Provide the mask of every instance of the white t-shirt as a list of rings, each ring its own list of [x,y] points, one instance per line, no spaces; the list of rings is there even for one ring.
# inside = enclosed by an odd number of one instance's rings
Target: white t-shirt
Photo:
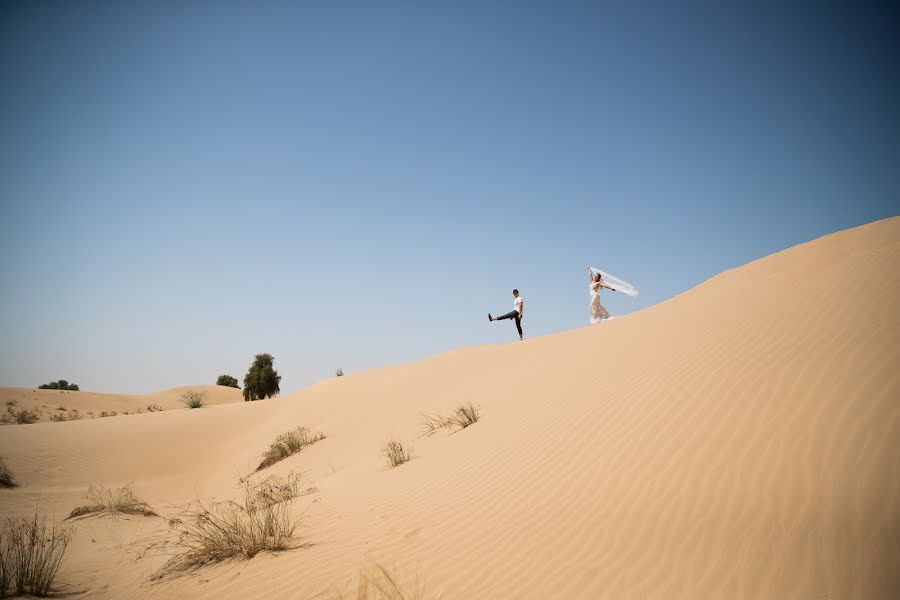
[[[524,316],[524,311],[520,309],[520,305],[524,304],[523,303],[523,299],[522,299],[521,295],[514,299],[514,310],[515,310],[519,311],[520,315],[520,316]]]

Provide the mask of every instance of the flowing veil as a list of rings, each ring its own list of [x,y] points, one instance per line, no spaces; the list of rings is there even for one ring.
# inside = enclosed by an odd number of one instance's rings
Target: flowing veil
[[[590,267],[592,275],[596,273],[600,273],[604,282],[613,287],[618,292],[620,292],[632,297],[636,297],[639,295],[639,291],[632,284],[602,270]]]

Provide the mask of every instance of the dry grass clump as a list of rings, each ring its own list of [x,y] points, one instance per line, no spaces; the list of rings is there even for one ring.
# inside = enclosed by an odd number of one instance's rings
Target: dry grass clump
[[[260,486],[244,481],[241,485],[243,496],[241,501],[213,501],[208,504],[198,501],[178,518],[169,522],[177,531],[177,539],[160,545],[164,552],[172,557],[150,578],[156,580],[193,572],[207,565],[231,559],[250,559],[260,552],[286,550],[294,547],[296,540],[294,533],[303,514],[295,518],[292,510],[295,497],[289,492],[298,487],[290,483],[271,485],[268,491],[261,491]],[[288,491],[283,500],[273,497],[271,489]]]
[[[408,445],[404,446],[402,442],[391,439],[385,445],[382,449],[382,455],[388,466],[392,468],[400,465],[410,460],[412,453],[412,447]]]
[[[467,404],[459,404],[451,415],[446,417],[438,413],[433,415],[423,414],[422,435],[427,436],[431,435],[444,428],[450,429],[455,426],[463,429],[477,422],[481,416],[479,407],[470,402]]]
[[[188,408],[194,409],[197,408],[201,408],[204,404],[207,395],[205,391],[187,390],[180,398],[180,402]]]
[[[159,406],[160,405],[153,403],[155,404],[149,404],[146,408],[147,412],[151,412],[149,413],[163,411],[163,408]]]
[[[470,402],[467,405],[459,404],[450,419],[453,424],[463,429],[477,422],[480,418],[480,409]]]
[[[355,595],[355,600],[425,600],[425,594],[417,577],[411,585],[405,585],[401,584],[398,577],[379,564],[371,568],[360,570],[357,579]],[[339,591],[335,591],[332,595],[334,600],[343,600],[350,598]]]
[[[284,434],[280,434],[263,455],[263,459],[255,471],[258,471],[268,467],[296,453],[300,452],[303,448],[325,438],[324,434],[320,433],[312,434],[309,429],[301,426],[293,430]]]
[[[87,495],[92,504],[77,507],[69,515],[69,519],[95,514],[104,514],[119,513],[146,516],[159,516],[146,502],[136,497],[129,485],[114,489],[108,489],[101,485],[91,485]]]
[[[303,487],[303,480],[301,476],[292,471],[287,476],[270,476],[257,483],[253,488],[255,506],[262,508],[292,500],[297,497],[312,494],[318,490],[314,487]]]
[[[15,481],[4,459],[0,456],[0,487],[5,488],[11,488],[19,486]]]
[[[37,508],[32,518],[17,517],[13,518],[7,517],[0,526],[0,599],[9,593],[16,595],[30,594],[37,596],[47,596],[51,592],[72,534],[71,528],[58,524],[52,519],[44,517]]]

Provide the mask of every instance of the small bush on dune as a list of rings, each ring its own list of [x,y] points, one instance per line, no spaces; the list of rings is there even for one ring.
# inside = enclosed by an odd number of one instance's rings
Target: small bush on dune
[[[206,397],[206,392],[193,390],[190,390],[181,395],[180,402],[187,407],[192,409],[197,408],[201,408],[204,404]]]
[[[336,371],[336,377],[342,377],[344,374],[342,368],[338,368]]]
[[[163,408],[161,407],[157,404],[149,404],[146,408],[147,411],[153,413],[151,412],[156,412],[163,411]]]
[[[260,494],[259,487],[244,480],[241,485],[243,496],[241,502],[229,501],[214,501],[207,505],[199,501],[179,518],[170,522],[177,531],[177,540],[160,545],[164,552],[173,556],[150,578],[156,580],[195,571],[207,565],[231,559],[251,559],[261,551],[280,551],[292,548],[296,540],[294,534],[302,516],[295,518],[292,509],[295,495],[282,501],[271,503]]]
[[[425,596],[417,577],[411,585],[406,586],[400,583],[397,576],[391,573],[383,565],[376,565],[369,569],[360,570],[357,579],[354,596],[356,600],[424,600]],[[348,597],[339,591],[335,591],[332,595],[334,600],[344,600]]]
[[[40,414],[37,410],[31,411],[26,409],[16,410],[14,409],[15,404],[7,403],[7,412],[2,415],[2,421],[6,423],[17,424],[32,424],[38,421]]]
[[[129,485],[114,489],[108,489],[101,485],[91,485],[88,491],[87,496],[91,503],[74,509],[69,515],[69,519],[95,514],[103,514],[120,513],[145,516],[160,516],[152,510],[148,503],[136,497]]]
[[[18,484],[15,481],[4,459],[0,456],[0,487],[5,488],[10,488],[17,487]]]
[[[410,460],[412,453],[412,448],[408,445],[404,446],[404,444],[396,440],[389,440],[382,449],[382,455],[388,466],[392,468],[400,465]]]
[[[58,524],[51,519],[44,517],[37,508],[32,518],[6,518],[0,526],[0,597],[4,597],[9,591],[16,595],[30,594],[37,596],[46,596],[51,592],[72,535],[71,528]]]
[[[268,467],[296,453],[300,452],[303,448],[325,438],[324,434],[320,433],[312,434],[309,429],[301,426],[292,431],[279,435],[269,448],[263,455],[263,459],[256,470],[258,471]]]

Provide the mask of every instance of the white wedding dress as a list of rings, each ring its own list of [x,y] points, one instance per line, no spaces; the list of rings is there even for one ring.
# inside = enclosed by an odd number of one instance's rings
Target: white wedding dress
[[[599,291],[601,288],[598,282],[589,284],[590,300],[589,312],[591,324],[596,324],[611,318],[610,313],[600,303]]]

